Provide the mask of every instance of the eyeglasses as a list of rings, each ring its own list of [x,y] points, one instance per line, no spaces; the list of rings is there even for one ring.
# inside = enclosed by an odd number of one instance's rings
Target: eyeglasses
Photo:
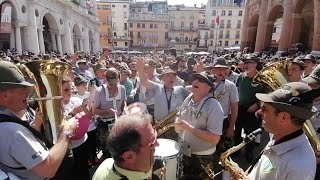
[[[157,138],[158,134],[156,130],[154,128],[154,131],[155,137],[153,141],[146,145],[139,145],[135,147],[131,148],[133,149],[140,148],[144,148],[148,147],[153,148],[154,147],[157,140]]]

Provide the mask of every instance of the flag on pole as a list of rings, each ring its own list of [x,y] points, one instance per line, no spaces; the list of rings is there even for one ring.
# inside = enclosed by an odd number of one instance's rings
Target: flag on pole
[[[220,16],[217,16],[215,20],[215,21],[219,26],[220,22]]]

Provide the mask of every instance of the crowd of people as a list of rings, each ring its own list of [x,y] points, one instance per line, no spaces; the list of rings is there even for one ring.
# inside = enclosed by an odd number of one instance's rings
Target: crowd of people
[[[222,153],[243,141],[243,134],[247,135],[261,127],[270,134],[270,141],[257,158],[254,154],[254,150],[260,143],[260,134],[254,141],[246,144],[244,158],[251,166],[244,179],[289,179],[316,179],[317,163],[320,164],[319,154],[312,148],[303,129],[304,122],[310,119],[314,129],[320,134],[319,99],[314,90],[320,88],[320,66],[316,57],[310,54],[292,56],[288,54],[283,57],[268,57],[254,55],[246,47],[243,53],[217,54],[206,56],[172,56],[158,53],[134,56],[106,54],[91,55],[78,52],[72,55],[51,54],[37,56],[33,54],[16,55],[9,51],[1,53],[0,70],[0,170],[0,179],[79,179],[87,180],[91,178],[89,169],[96,165],[99,166],[91,179],[95,180],[125,180],[159,178],[154,172],[155,149],[162,144],[157,141],[158,133],[154,126],[169,115],[179,110],[174,117],[174,128],[159,137],[171,139],[177,142],[181,148],[182,157],[180,162],[181,172],[177,173],[178,179],[212,179],[222,168],[219,164],[219,158]],[[62,103],[61,108],[64,119],[59,129],[56,143],[49,142],[45,136],[43,125],[46,120],[36,103],[28,101],[40,84],[31,77],[25,77],[21,65],[38,60],[62,62],[72,67],[61,79],[61,84],[55,85],[61,88]],[[288,82],[275,89],[267,87],[263,84],[254,84],[253,79],[264,67],[272,66],[284,59],[287,63],[285,74]],[[88,122],[87,130],[80,138],[74,139],[75,133],[82,123],[79,114],[85,116]],[[140,112],[129,113],[128,106],[139,102]],[[214,179],[222,179],[222,173]],[[103,156],[96,156],[101,151]],[[242,153],[238,150],[235,155]]]

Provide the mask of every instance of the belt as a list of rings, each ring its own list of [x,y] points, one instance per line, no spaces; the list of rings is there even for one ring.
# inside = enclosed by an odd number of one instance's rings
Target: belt
[[[110,123],[111,124],[115,122],[115,118],[98,118],[98,120],[100,120],[102,122],[106,123]]]

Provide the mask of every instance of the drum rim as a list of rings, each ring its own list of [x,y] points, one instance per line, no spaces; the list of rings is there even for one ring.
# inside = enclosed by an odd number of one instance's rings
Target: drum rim
[[[181,154],[181,147],[179,143],[171,139],[163,138],[158,138],[157,141],[159,140],[162,141],[162,140],[174,142],[176,146],[177,145],[179,147],[178,151],[174,154],[169,156],[164,156],[166,157],[159,156],[155,154],[155,159],[160,160],[164,160],[173,159],[179,157],[179,154]]]

